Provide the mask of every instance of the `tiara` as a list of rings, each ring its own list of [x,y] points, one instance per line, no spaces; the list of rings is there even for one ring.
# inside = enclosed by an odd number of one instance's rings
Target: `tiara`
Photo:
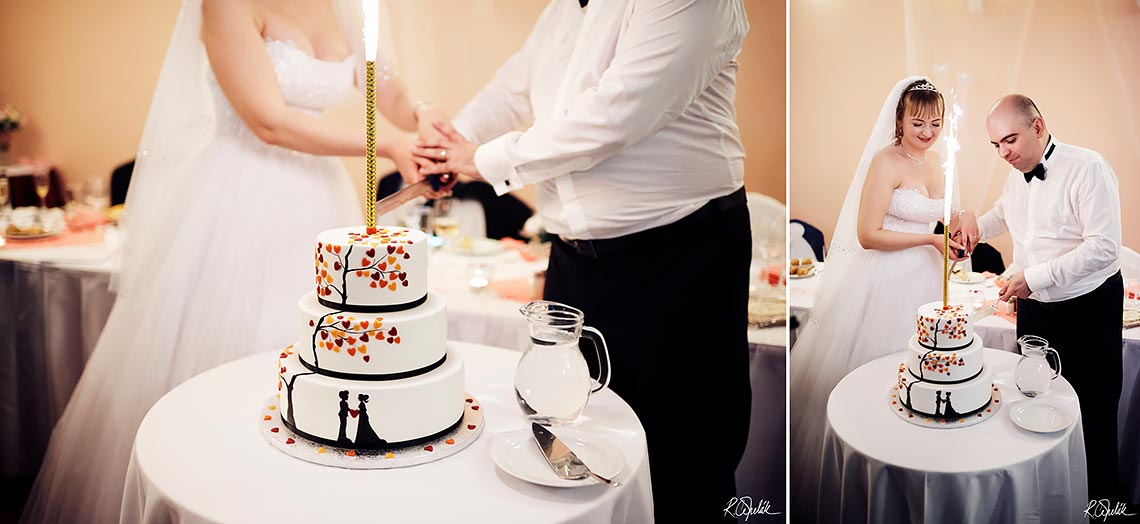
[[[907,92],[916,91],[931,91],[937,93],[938,91],[934,85],[929,83],[921,83],[913,86],[907,90]]]

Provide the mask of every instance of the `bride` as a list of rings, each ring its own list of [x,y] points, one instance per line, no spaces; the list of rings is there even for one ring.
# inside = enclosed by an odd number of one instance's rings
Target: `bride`
[[[815,504],[818,494],[827,400],[833,388],[848,373],[871,360],[902,350],[914,329],[913,315],[919,305],[940,298],[943,237],[932,233],[934,222],[942,219],[944,191],[939,155],[932,149],[940,136],[945,100],[928,79],[913,76],[898,83],[887,98],[853,177],[836,227],[820,293],[808,322],[791,353],[790,392],[791,417],[790,428],[793,514],[816,522]],[[951,230],[959,225],[956,211]],[[961,245],[951,240],[951,248],[962,249]]]
[[[118,522],[123,488],[135,432],[146,412],[163,394],[193,375],[248,354],[282,348],[292,340],[291,322],[297,298],[312,288],[312,245],[319,231],[362,223],[351,181],[337,156],[365,154],[364,126],[341,127],[322,118],[323,110],[345,101],[363,77],[360,2],[330,0],[185,0],[172,36],[141,141],[128,200],[122,268],[117,276],[118,298],[93,353],[55,430],[22,519],[26,522]],[[410,131],[443,117],[431,107],[411,103],[397,75],[386,62],[377,64],[378,109],[397,127]],[[392,159],[410,183],[419,178],[409,139],[380,139],[377,154]]]

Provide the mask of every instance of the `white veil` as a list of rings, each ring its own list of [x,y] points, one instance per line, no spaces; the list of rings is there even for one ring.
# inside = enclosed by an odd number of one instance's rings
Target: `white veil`
[[[156,256],[162,256],[165,239],[184,216],[198,158],[215,134],[215,108],[214,93],[209,84],[210,65],[200,36],[202,23],[202,0],[183,0],[162,67],[138,149],[125,206],[126,211],[121,224],[123,243],[119,254],[118,271],[113,274],[112,285],[122,295],[137,289],[147,276]],[[363,19],[361,1],[334,0],[334,8],[350,48],[357,59],[357,85],[363,85],[364,69]],[[378,48],[378,71],[395,71],[397,62],[384,0],[371,0],[379,3],[381,20]]]

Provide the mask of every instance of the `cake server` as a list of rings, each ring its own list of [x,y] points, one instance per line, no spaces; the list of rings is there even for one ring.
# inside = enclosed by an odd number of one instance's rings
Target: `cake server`
[[[437,191],[441,188],[449,186],[454,176],[450,174],[442,175],[427,175],[423,180],[407,186],[376,202],[375,210],[378,217],[398,208],[405,203],[415,198],[423,196],[432,191]]]
[[[556,436],[538,423],[532,423],[532,433],[545,459],[559,477],[568,480],[580,480],[588,477],[592,477],[612,487],[617,487],[622,484],[617,481],[608,479],[593,472]]]

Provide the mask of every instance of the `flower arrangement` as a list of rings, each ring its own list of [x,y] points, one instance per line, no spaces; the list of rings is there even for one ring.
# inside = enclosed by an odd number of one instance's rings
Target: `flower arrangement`
[[[5,105],[0,108],[0,133],[7,133],[15,131],[19,129],[23,122],[23,116],[21,112],[11,105]]]

